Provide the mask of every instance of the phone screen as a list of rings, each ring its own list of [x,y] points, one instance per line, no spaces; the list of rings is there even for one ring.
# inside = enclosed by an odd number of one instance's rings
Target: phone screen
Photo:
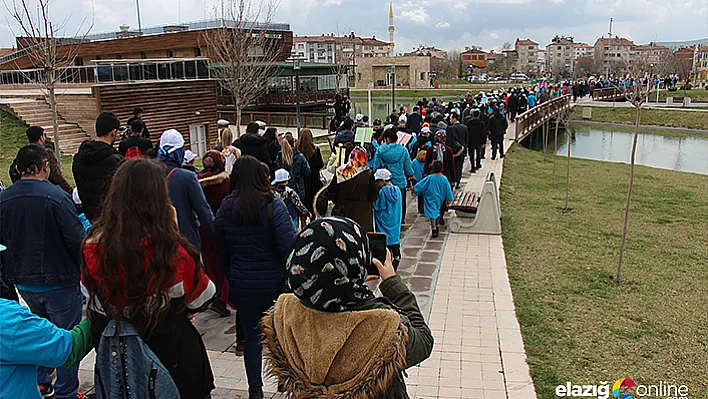
[[[386,250],[386,235],[382,233],[366,233],[369,240],[369,244],[370,256],[371,261],[368,267],[368,275],[379,275],[379,271],[377,267],[373,264],[373,259],[376,259],[383,263],[385,262],[387,253]]]

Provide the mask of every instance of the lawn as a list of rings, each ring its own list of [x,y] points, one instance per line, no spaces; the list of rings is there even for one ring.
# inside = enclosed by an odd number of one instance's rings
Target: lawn
[[[708,102],[708,89],[704,89],[694,88],[685,92],[686,96],[691,97],[693,101]],[[664,103],[667,97],[684,97],[684,91],[682,90],[673,91],[661,90],[659,93],[659,101]],[[652,91],[649,95],[650,101],[656,101],[656,91]]]
[[[602,381],[612,382],[622,377],[631,378],[638,384],[656,384],[660,381],[688,385],[690,399],[708,398],[708,254],[708,176],[637,166],[626,250],[623,283],[618,287],[613,280],[617,265],[621,227],[629,175],[629,165],[576,159],[572,160],[570,184],[570,213],[561,212],[565,195],[565,158],[559,158],[558,186],[551,187],[552,157],[545,159],[542,153],[514,146],[505,163],[501,192],[504,243],[516,308],[538,397],[544,399],[556,398],[555,387],[568,381],[577,384],[597,384]]]
[[[641,117],[641,124],[649,126],[660,126],[680,128],[708,130],[708,113],[704,112],[675,110],[643,109]],[[635,124],[636,112],[635,108],[619,107],[592,107],[592,121],[633,125]],[[575,119],[582,120],[582,110],[578,109],[574,116]]]

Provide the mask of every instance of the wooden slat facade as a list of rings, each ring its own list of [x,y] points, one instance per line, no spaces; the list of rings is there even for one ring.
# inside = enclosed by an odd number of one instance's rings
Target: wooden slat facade
[[[217,128],[216,80],[183,80],[181,81],[161,81],[138,83],[100,85],[96,86],[96,91],[101,110],[115,113],[124,125],[131,115],[133,108],[140,107],[145,110],[143,118],[150,132],[153,143],[158,141],[163,131],[173,128],[181,132],[184,136],[187,147],[190,147],[190,132],[189,127],[193,125],[207,125],[207,144],[216,142]]]

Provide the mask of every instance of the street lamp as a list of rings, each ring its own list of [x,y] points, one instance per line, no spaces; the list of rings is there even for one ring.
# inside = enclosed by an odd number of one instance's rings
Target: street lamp
[[[392,114],[396,111],[395,96],[396,75],[395,69],[396,65],[392,65],[391,75],[392,89],[392,109],[391,114]]]
[[[300,67],[300,61],[299,57],[293,58],[293,68],[295,72],[296,78],[296,113],[297,129],[298,139],[300,136],[301,125],[300,108],[300,81],[299,77]]]

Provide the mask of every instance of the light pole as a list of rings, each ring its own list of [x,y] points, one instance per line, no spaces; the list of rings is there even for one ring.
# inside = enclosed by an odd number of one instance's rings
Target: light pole
[[[392,89],[392,109],[391,114],[392,114],[396,111],[395,96],[396,75],[395,69],[395,65],[392,65],[391,75]]]
[[[300,66],[300,60],[298,56],[293,59],[293,68],[295,72],[295,76],[296,82],[295,86],[296,92],[296,111],[297,131],[298,139],[300,136],[301,125],[300,108],[300,82],[299,78]]]

